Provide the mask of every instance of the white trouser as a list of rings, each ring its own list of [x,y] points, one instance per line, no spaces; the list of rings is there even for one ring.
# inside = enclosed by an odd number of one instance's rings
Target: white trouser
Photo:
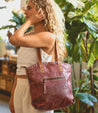
[[[16,77],[14,86],[12,90],[12,94],[10,100],[9,107],[12,113],[54,113],[54,111],[53,110],[49,111],[44,111],[38,110],[33,107],[31,103],[31,98],[29,85],[28,80],[27,78],[22,78]],[[17,75],[20,76],[22,75]],[[12,104],[14,105],[11,105]]]

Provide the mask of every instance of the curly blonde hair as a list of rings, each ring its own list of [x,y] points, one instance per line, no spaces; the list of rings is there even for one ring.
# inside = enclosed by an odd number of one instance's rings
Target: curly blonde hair
[[[65,46],[64,36],[65,26],[65,19],[63,13],[60,8],[56,3],[54,0],[31,0],[34,4],[37,10],[40,8],[41,8],[45,11],[46,15],[47,15],[45,20],[43,21],[45,22],[44,26],[46,30],[52,32],[56,37],[57,42],[58,44],[59,58],[62,62],[63,60],[63,58],[67,56],[67,52]]]

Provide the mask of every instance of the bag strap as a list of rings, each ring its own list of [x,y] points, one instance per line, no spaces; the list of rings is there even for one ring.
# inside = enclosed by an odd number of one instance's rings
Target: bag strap
[[[57,41],[55,41],[55,43],[53,47],[49,53],[50,54],[53,50],[55,45],[55,61],[58,65],[60,71],[62,71],[61,63],[59,59],[58,48]],[[42,73],[45,72],[44,69],[41,56],[40,48],[39,47],[37,51],[38,57],[38,61],[40,68],[40,69]]]

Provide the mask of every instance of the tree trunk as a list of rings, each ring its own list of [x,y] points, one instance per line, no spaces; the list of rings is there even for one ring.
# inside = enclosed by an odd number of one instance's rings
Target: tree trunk
[[[90,73],[91,85],[91,94],[94,95],[94,87],[93,74],[93,67],[90,67]],[[94,108],[92,106],[92,113],[94,113]]]

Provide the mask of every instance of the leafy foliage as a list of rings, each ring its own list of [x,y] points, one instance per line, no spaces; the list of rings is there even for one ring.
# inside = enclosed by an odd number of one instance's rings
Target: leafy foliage
[[[66,33],[68,34],[67,41],[67,43],[72,43],[69,45],[71,46],[69,50],[69,46],[67,47],[69,52],[68,53],[69,56],[73,58],[71,59],[76,62],[81,62],[81,59],[83,59],[83,61],[88,62],[88,66],[92,66],[95,60],[98,59],[98,44],[95,43],[97,43],[98,35],[98,18],[95,14],[95,8],[98,7],[98,1],[96,0],[88,1],[90,0],[84,0],[84,2],[81,2],[77,0],[71,1],[73,0],[65,0],[59,1],[61,0],[55,0],[60,6],[61,8],[64,13],[65,18],[66,22],[65,20]],[[89,40],[94,41],[94,42],[92,47],[92,43],[89,43]],[[78,44],[78,40],[80,41]],[[84,54],[88,54],[84,56]],[[66,44],[66,45],[67,46],[69,44]],[[81,35],[84,34],[84,36]],[[88,49],[88,50],[85,49],[89,48]]]
[[[83,102],[91,106],[94,106],[93,102],[97,102],[97,99],[93,96],[91,94],[83,93],[77,93],[77,97]]]
[[[12,19],[8,20],[11,22],[15,24],[16,25],[11,24],[11,25],[2,26],[0,29],[0,30],[5,29],[9,29],[14,28],[19,29],[21,26],[22,25],[25,23],[26,19],[23,12],[21,12],[21,11],[17,13],[13,11],[12,12],[13,16]],[[30,26],[28,30],[26,32],[30,31],[32,28],[32,26]]]
[[[88,68],[92,69],[91,68],[98,59],[98,0],[59,0],[55,0],[61,8],[64,14],[65,18],[65,22],[66,32],[65,30],[66,37],[65,37],[67,41],[66,42],[66,46],[68,53],[68,58],[71,58],[71,61],[73,67],[73,62],[79,62],[81,67],[82,63],[83,62],[87,63]],[[91,106],[94,106],[94,103],[97,102],[98,90],[98,83],[97,85],[98,78],[96,75],[97,71],[91,73],[91,70],[82,70],[82,78],[84,74],[84,76],[88,76],[84,80],[80,79],[78,82],[78,88],[77,86],[73,88],[73,92],[75,99],[75,104],[67,108],[69,109],[68,112],[71,113],[89,113],[91,109]],[[94,95],[91,95],[91,83],[94,87]],[[92,77],[94,82],[92,84],[91,79],[91,75]],[[73,77],[75,76],[73,72]],[[74,81],[75,82],[74,78],[72,78]],[[84,103],[86,104],[83,104]]]

